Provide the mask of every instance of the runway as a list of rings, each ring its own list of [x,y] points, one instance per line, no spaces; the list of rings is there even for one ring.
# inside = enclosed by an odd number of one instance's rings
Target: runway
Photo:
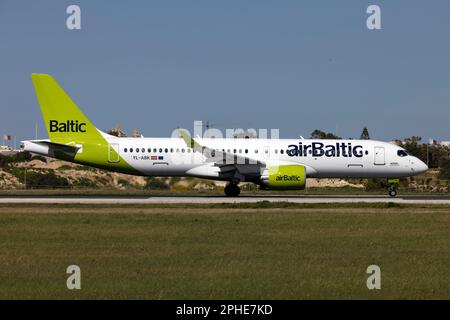
[[[263,196],[243,196],[235,197],[217,196],[213,195],[209,196],[202,195],[196,196],[167,196],[163,195],[153,196],[62,196],[0,196],[0,204],[26,203],[33,204],[52,204],[57,203],[62,204],[66,203],[95,204],[150,204],[154,203],[175,204],[197,204],[220,203],[251,203],[263,201],[276,202],[309,203],[385,203],[390,202],[408,204],[450,204],[450,196],[434,196],[420,195],[400,196],[393,198],[381,195],[351,195],[305,195],[279,196],[275,195]]]

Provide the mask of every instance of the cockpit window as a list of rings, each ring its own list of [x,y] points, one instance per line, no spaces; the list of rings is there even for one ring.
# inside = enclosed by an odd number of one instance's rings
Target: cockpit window
[[[397,154],[399,155],[397,156],[403,157],[408,156],[408,153],[404,150],[398,150]]]

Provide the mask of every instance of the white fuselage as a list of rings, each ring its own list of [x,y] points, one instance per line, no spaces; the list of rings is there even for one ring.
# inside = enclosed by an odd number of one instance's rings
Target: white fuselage
[[[223,139],[199,138],[195,140],[213,149],[263,162],[267,165],[294,164],[300,164],[306,166],[307,177],[320,178],[383,178],[412,176],[423,172],[429,168],[419,159],[408,154],[400,157],[399,150],[405,150],[395,144],[372,140],[322,140],[300,139]],[[124,138],[108,137],[108,141],[120,155],[127,162],[145,175],[154,176],[197,176],[214,179],[219,177],[215,175],[214,164],[200,152],[194,152],[191,148],[187,148],[183,138]],[[314,153],[313,144],[317,147]]]

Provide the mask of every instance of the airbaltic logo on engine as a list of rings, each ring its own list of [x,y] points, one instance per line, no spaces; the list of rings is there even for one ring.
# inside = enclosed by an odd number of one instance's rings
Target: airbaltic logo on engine
[[[297,175],[277,175],[276,177],[276,181],[288,181],[290,182],[301,181],[301,177]]]
[[[79,123],[78,120],[68,120],[65,122],[59,122],[56,120],[50,120],[50,132],[82,132],[82,133],[86,132],[86,123],[83,122]]]
[[[318,142],[314,142],[310,144],[304,144],[300,141],[298,145],[289,145],[288,147],[287,154],[292,157],[296,156],[301,157],[306,157],[309,153],[314,157],[320,157],[324,156],[329,157],[363,157],[363,147],[359,145],[352,146],[351,142],[338,142],[334,144],[325,145],[324,143]]]

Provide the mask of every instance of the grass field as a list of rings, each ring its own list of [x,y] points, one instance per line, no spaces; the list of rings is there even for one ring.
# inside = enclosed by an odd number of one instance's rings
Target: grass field
[[[1,205],[0,210],[0,299],[7,299],[284,299],[399,299],[450,299],[450,206],[407,206],[395,204],[318,204],[258,203],[254,204],[176,205],[25,205]],[[368,290],[366,286],[366,268],[373,263],[381,267],[382,290]],[[73,264],[81,266],[81,290],[67,290],[66,285],[66,267]]]

